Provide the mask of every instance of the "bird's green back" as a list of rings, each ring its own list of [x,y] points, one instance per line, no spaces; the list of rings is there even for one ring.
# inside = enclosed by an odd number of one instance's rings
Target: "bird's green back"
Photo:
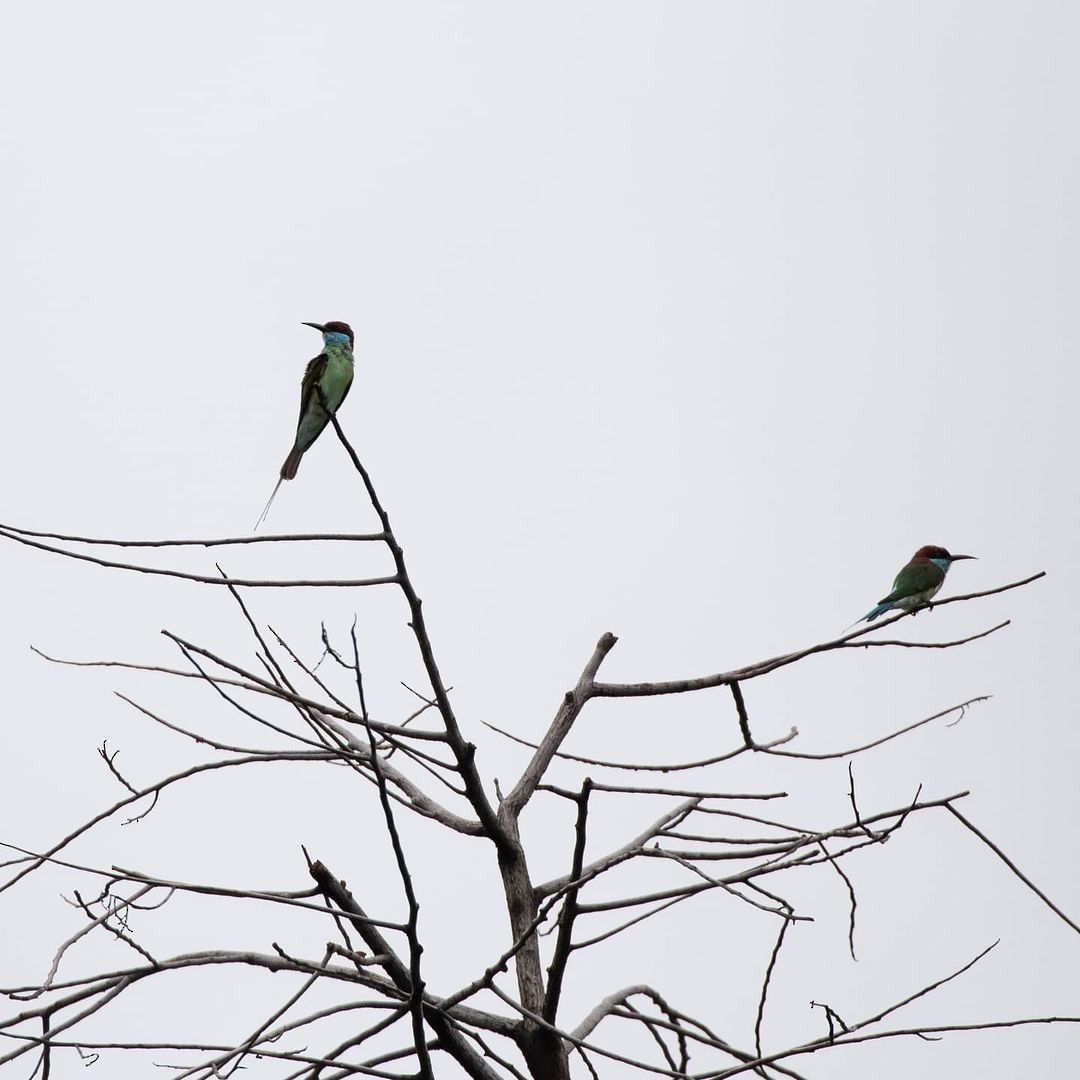
[[[945,572],[931,561],[910,563],[899,572],[894,581],[892,592],[881,602],[892,601],[920,594],[941,584],[945,576]]]

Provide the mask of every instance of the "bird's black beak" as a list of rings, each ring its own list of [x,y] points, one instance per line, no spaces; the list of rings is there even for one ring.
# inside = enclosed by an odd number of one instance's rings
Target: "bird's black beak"
[[[325,332],[325,329],[323,325],[312,322],[302,322],[302,325],[308,326],[313,328],[321,332]]]
[[[962,554],[961,554],[951,556],[951,561],[968,560],[977,559],[978,557],[970,555]]]

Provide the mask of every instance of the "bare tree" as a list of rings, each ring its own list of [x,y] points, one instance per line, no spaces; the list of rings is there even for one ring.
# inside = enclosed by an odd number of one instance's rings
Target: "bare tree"
[[[119,799],[40,852],[27,850],[8,836],[4,894],[47,865],[64,869],[86,925],[56,948],[43,979],[2,989],[12,1008],[0,1021],[0,1065],[24,1057],[46,1079],[58,1054],[77,1054],[88,1064],[107,1052],[165,1056],[177,1075],[202,1080],[256,1067],[268,1075],[315,1080],[352,1076],[433,1078],[447,1057],[474,1080],[509,1077],[560,1080],[630,1068],[655,1076],[711,1080],[742,1075],[798,1077],[799,1058],[842,1045],[974,1028],[1080,1022],[1079,1017],[1028,1017],[966,1025],[892,1027],[894,1013],[970,970],[988,951],[869,1015],[844,1017],[824,1002],[820,1037],[791,1045],[764,1042],[763,1021],[778,960],[791,925],[809,918],[784,893],[791,876],[822,865],[840,876],[849,898],[849,947],[854,957],[857,897],[844,865],[853,852],[882,844],[917,816],[945,814],[991,851],[1062,919],[1077,928],[957,807],[967,792],[924,795],[920,788],[902,806],[860,807],[851,758],[966,710],[972,698],[861,745],[818,754],[797,751],[797,730],[761,743],[744,695],[747,684],[821,653],[863,649],[956,648],[1002,629],[1004,622],[971,637],[928,644],[866,635],[909,616],[899,614],[844,636],[739,668],[672,681],[617,683],[599,677],[617,637],[603,634],[538,742],[495,729],[531,752],[518,778],[504,793],[482,773],[472,730],[456,714],[401,547],[371,480],[335,420],[334,425],[381,524],[377,533],[270,536],[210,540],[116,541],[0,527],[5,539],[59,555],[138,573],[164,575],[229,590],[254,642],[255,662],[219,655],[200,643],[168,633],[185,666],[169,667],[110,661],[57,661],[143,670],[203,684],[207,693],[243,716],[270,746],[221,742],[205,726],[183,725],[125,697],[145,717],[214,753],[210,759],[140,787],[129,781],[104,743],[99,755],[124,791]],[[129,867],[82,865],[66,858],[69,845],[107,819],[143,820],[163,793],[216,770],[256,767],[269,762],[345,771],[371,796],[366,821],[382,823],[400,879],[405,915],[371,915],[345,878],[363,880],[363,865],[331,866],[306,849],[294,867],[292,888],[240,889],[151,875]],[[561,1007],[582,955],[648,920],[669,918],[682,902],[713,889],[731,895],[776,928],[771,953],[762,958],[755,1029],[737,1043],[704,1002],[685,1012],[677,988],[632,984],[604,997],[585,1015],[570,1019]],[[403,598],[428,684],[411,715],[392,722],[370,716],[365,699],[362,652],[355,627],[346,645],[323,632],[323,661],[350,673],[351,701],[282,637],[256,622],[243,598],[246,589],[281,588],[396,588]],[[422,903],[399,826],[402,814],[417,815],[446,834],[447,842],[481,845],[496,864],[508,919],[503,949],[462,972],[456,988],[433,991],[425,980]],[[293,985],[266,1005],[263,1021],[233,1043],[131,1042],[95,1037],[116,999],[169,972],[187,969],[241,971],[289,972]],[[581,713],[594,700],[690,695],[719,688],[730,696],[724,748],[708,759],[667,763],[591,759],[562,749]],[[366,578],[277,580],[194,573],[107,558],[106,549],[321,544],[332,541],[385,548],[394,573]],[[331,937],[321,954],[297,955],[274,942],[268,952],[211,949],[162,956],[141,941],[134,924],[168,919],[175,897],[186,894],[300,916]],[[773,815],[783,791],[727,792],[720,779],[731,760],[754,754],[803,760],[848,759],[850,814],[826,829]],[[565,837],[565,872],[547,881],[534,880],[519,826],[524,810],[541,797],[573,811]],[[618,822],[631,795],[655,802],[653,821],[608,850],[591,851],[590,827],[598,815]],[[131,953],[125,966],[72,974],[69,950],[85,937],[111,935]],[[586,779],[572,790],[550,782],[549,768],[556,758],[577,762],[611,780]],[[678,867],[679,877],[627,892],[614,870],[631,864],[649,871]],[[627,1050],[616,1021],[648,1034],[651,1051]],[[970,601],[1030,584],[1037,575],[998,588],[940,601],[933,606]],[[650,778],[691,772],[700,780],[691,787]],[[286,706],[289,721],[269,710]]]

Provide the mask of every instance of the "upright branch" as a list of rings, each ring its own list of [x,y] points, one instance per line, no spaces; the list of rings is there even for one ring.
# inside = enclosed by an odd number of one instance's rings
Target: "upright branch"
[[[410,626],[415,637],[440,715],[445,726],[449,744],[455,757],[472,806],[489,837],[501,846],[505,841],[475,765],[475,746],[464,740],[437,663],[422,611],[422,605],[409,576],[402,548],[393,532],[388,514],[379,498],[368,473],[345,435],[335,414],[330,412],[331,422],[355,469],[361,478],[369,498],[382,526],[382,538],[392,556],[396,572],[394,578],[406,600],[410,613]]]
[[[618,641],[614,634],[606,633],[599,640],[575,687],[566,693],[546,734],[515,786],[500,806],[499,817],[504,822],[515,821],[543,778],[549,765],[584,707],[593,695],[596,675],[602,662]]]
[[[374,732],[370,725],[363,688],[363,679],[354,624],[352,632],[354,666],[362,717],[368,737],[371,763],[376,780],[385,822],[408,905],[408,916],[406,927],[410,956],[409,975],[410,1007],[413,1024],[413,1041],[420,1067],[419,1080],[434,1080],[426,1039],[423,1008],[425,984],[421,974],[421,959],[423,948],[418,935],[419,906],[401,842],[376,747]]]
[[[312,877],[327,900],[347,917],[354,929],[374,953],[380,957],[380,964],[391,980],[392,987],[402,999],[411,1001],[414,985],[412,974],[376,926],[369,920],[349,889],[320,861],[314,861],[309,868]],[[493,1072],[459,1032],[453,1019],[435,1004],[429,1006],[425,1000],[425,1016],[438,1037],[441,1045],[474,1080],[498,1080],[498,1074]]]
[[[573,927],[577,911],[577,904],[586,840],[588,805],[592,782],[586,777],[578,798],[578,809],[575,844],[570,874],[570,884],[566,891],[553,958],[548,971],[548,982],[543,1014],[544,1019],[551,1024],[555,1023],[566,967],[570,955]]]

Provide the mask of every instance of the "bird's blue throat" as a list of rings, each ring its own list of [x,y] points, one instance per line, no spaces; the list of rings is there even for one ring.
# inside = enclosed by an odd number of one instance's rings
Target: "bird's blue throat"
[[[324,344],[329,345],[349,344],[350,339],[347,334],[339,332],[333,332],[323,331]]]

